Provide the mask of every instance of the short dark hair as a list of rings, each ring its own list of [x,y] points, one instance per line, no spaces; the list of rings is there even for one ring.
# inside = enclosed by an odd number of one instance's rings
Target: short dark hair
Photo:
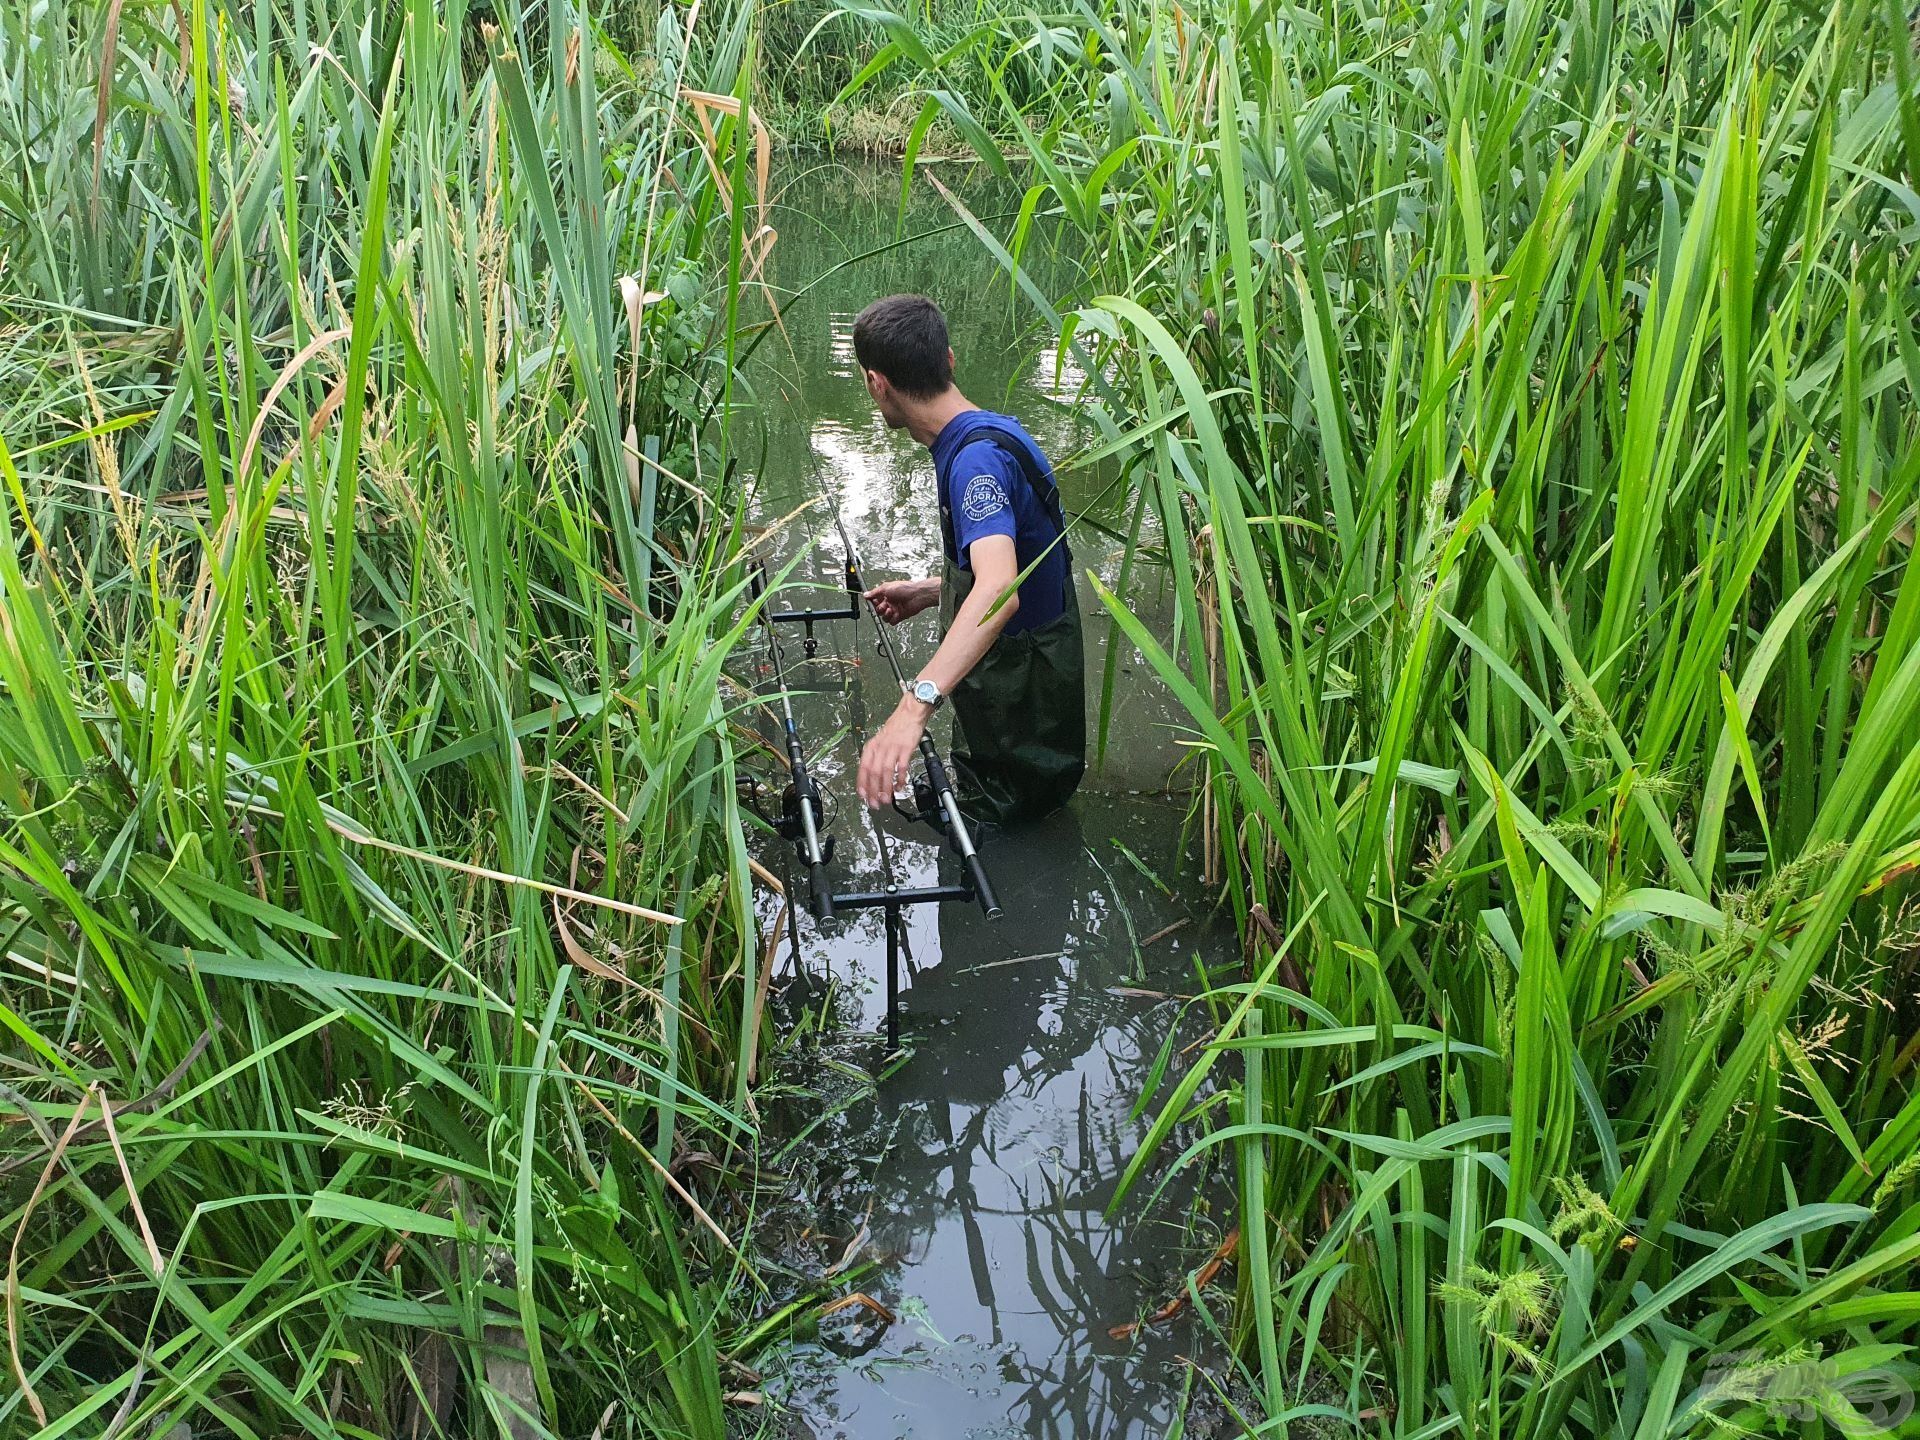
[[[855,320],[852,339],[859,366],[880,373],[898,390],[916,399],[928,399],[945,392],[953,382],[948,328],[942,312],[933,301],[922,295],[898,294],[871,302]]]

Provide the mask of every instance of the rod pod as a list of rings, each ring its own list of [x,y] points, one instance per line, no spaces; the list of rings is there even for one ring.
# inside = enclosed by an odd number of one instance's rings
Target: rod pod
[[[834,899],[827,867],[832,851],[832,839],[823,837],[824,811],[818,786],[808,768],[792,709],[774,620],[781,618],[763,608],[762,612],[781,702],[784,737],[791,773],[790,797],[777,828],[799,850],[808,872],[809,910],[819,922],[831,921],[834,913]],[[764,564],[754,565],[750,592],[756,601],[764,601],[767,592]],[[813,643],[809,620],[807,645],[811,654]]]
[[[965,872],[968,897],[977,901],[988,920],[998,920],[1003,914],[973,840],[971,830],[961,810],[947,770],[930,735],[922,733],[917,749],[926,778],[936,801],[937,811],[952,849],[960,856]],[[902,693],[909,688],[904,671],[874,602],[865,600],[874,622],[878,648],[887,659]],[[845,546],[849,589],[865,599],[866,591],[853,548],[842,525],[841,537]]]
[[[849,554],[845,567],[844,582],[848,595],[847,603],[840,608],[768,612],[768,624],[797,623],[804,627],[803,652],[806,659],[817,658],[818,642],[814,629],[815,623],[843,619],[855,622],[856,630],[862,598],[857,571]],[[756,568],[764,587],[764,564]]]
[[[812,659],[818,650],[813,625],[837,618],[857,621],[862,604],[873,618],[877,644],[903,693],[909,688],[902,665],[875,603],[868,596],[859,561],[835,500],[819,477],[816,459],[815,483],[831,506],[844,553],[844,583],[848,598],[844,608],[776,612],[763,609],[776,676],[781,686],[783,720],[794,779],[794,822],[780,831],[796,842],[808,864],[812,913],[823,922],[846,910],[881,908],[886,929],[886,1031],[889,1053],[897,1049],[901,957],[907,946],[904,908],[918,903],[977,902],[988,920],[999,920],[1003,913],[938,750],[930,736],[922,734],[917,749],[932,806],[920,801],[921,818],[938,821],[963,866],[963,884],[902,889],[895,878],[884,830],[875,826],[886,884],[883,891],[833,894],[824,874],[833,842],[819,838],[824,822],[817,787],[808,773],[792,715],[776,633],[778,623],[798,623],[804,627],[804,654]],[[864,732],[863,707],[855,677],[852,714],[856,737]],[[764,562],[754,565],[753,592],[755,600],[764,599],[766,584]]]

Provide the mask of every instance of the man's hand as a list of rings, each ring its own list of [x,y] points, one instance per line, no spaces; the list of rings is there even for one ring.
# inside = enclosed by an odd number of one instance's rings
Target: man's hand
[[[903,786],[920,739],[926,728],[930,711],[928,707],[910,696],[903,696],[900,703],[879,731],[865,746],[859,769],[857,787],[860,797],[870,808],[877,809],[891,802],[897,789]]]
[[[866,598],[872,601],[881,618],[892,624],[897,624],[932,607],[939,602],[941,581],[936,578],[885,582],[867,591]]]

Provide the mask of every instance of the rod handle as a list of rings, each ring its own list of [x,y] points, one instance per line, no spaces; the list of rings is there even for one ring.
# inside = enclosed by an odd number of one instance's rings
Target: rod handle
[[[810,896],[810,911],[818,922],[830,922],[834,917],[833,893],[825,862],[810,862],[808,866]]]
[[[1003,912],[996,898],[983,864],[977,852],[965,856],[965,862],[976,897],[986,917],[990,920],[1000,919]]]

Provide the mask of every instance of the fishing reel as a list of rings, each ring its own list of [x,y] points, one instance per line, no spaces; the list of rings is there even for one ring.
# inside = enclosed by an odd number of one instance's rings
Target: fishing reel
[[[781,790],[779,815],[771,823],[776,833],[797,847],[804,847],[807,836],[807,827],[803,807],[811,807],[814,831],[818,838],[821,864],[831,864],[834,851],[834,836],[828,832],[828,822],[825,807],[817,788],[809,777],[804,786],[798,783],[790,783]]]
[[[923,773],[912,776],[910,784],[911,804],[905,803],[897,793],[890,802],[896,814],[913,824],[926,823],[943,839],[951,843],[944,811],[936,791]]]
[[[947,825],[947,808],[941,804],[941,794],[925,776],[914,776],[912,783],[912,804],[908,804],[897,795],[893,799],[893,812],[913,826],[924,826],[940,837],[954,854],[964,854],[956,836]]]
[[[779,791],[778,813],[769,815],[765,800],[771,789],[757,778],[743,775],[736,781],[736,794],[741,804],[752,811],[769,829],[804,853],[806,836],[801,786],[790,782]],[[805,787],[810,794],[816,833],[820,838],[822,862],[831,862],[833,837],[827,833],[827,806],[809,776]]]

